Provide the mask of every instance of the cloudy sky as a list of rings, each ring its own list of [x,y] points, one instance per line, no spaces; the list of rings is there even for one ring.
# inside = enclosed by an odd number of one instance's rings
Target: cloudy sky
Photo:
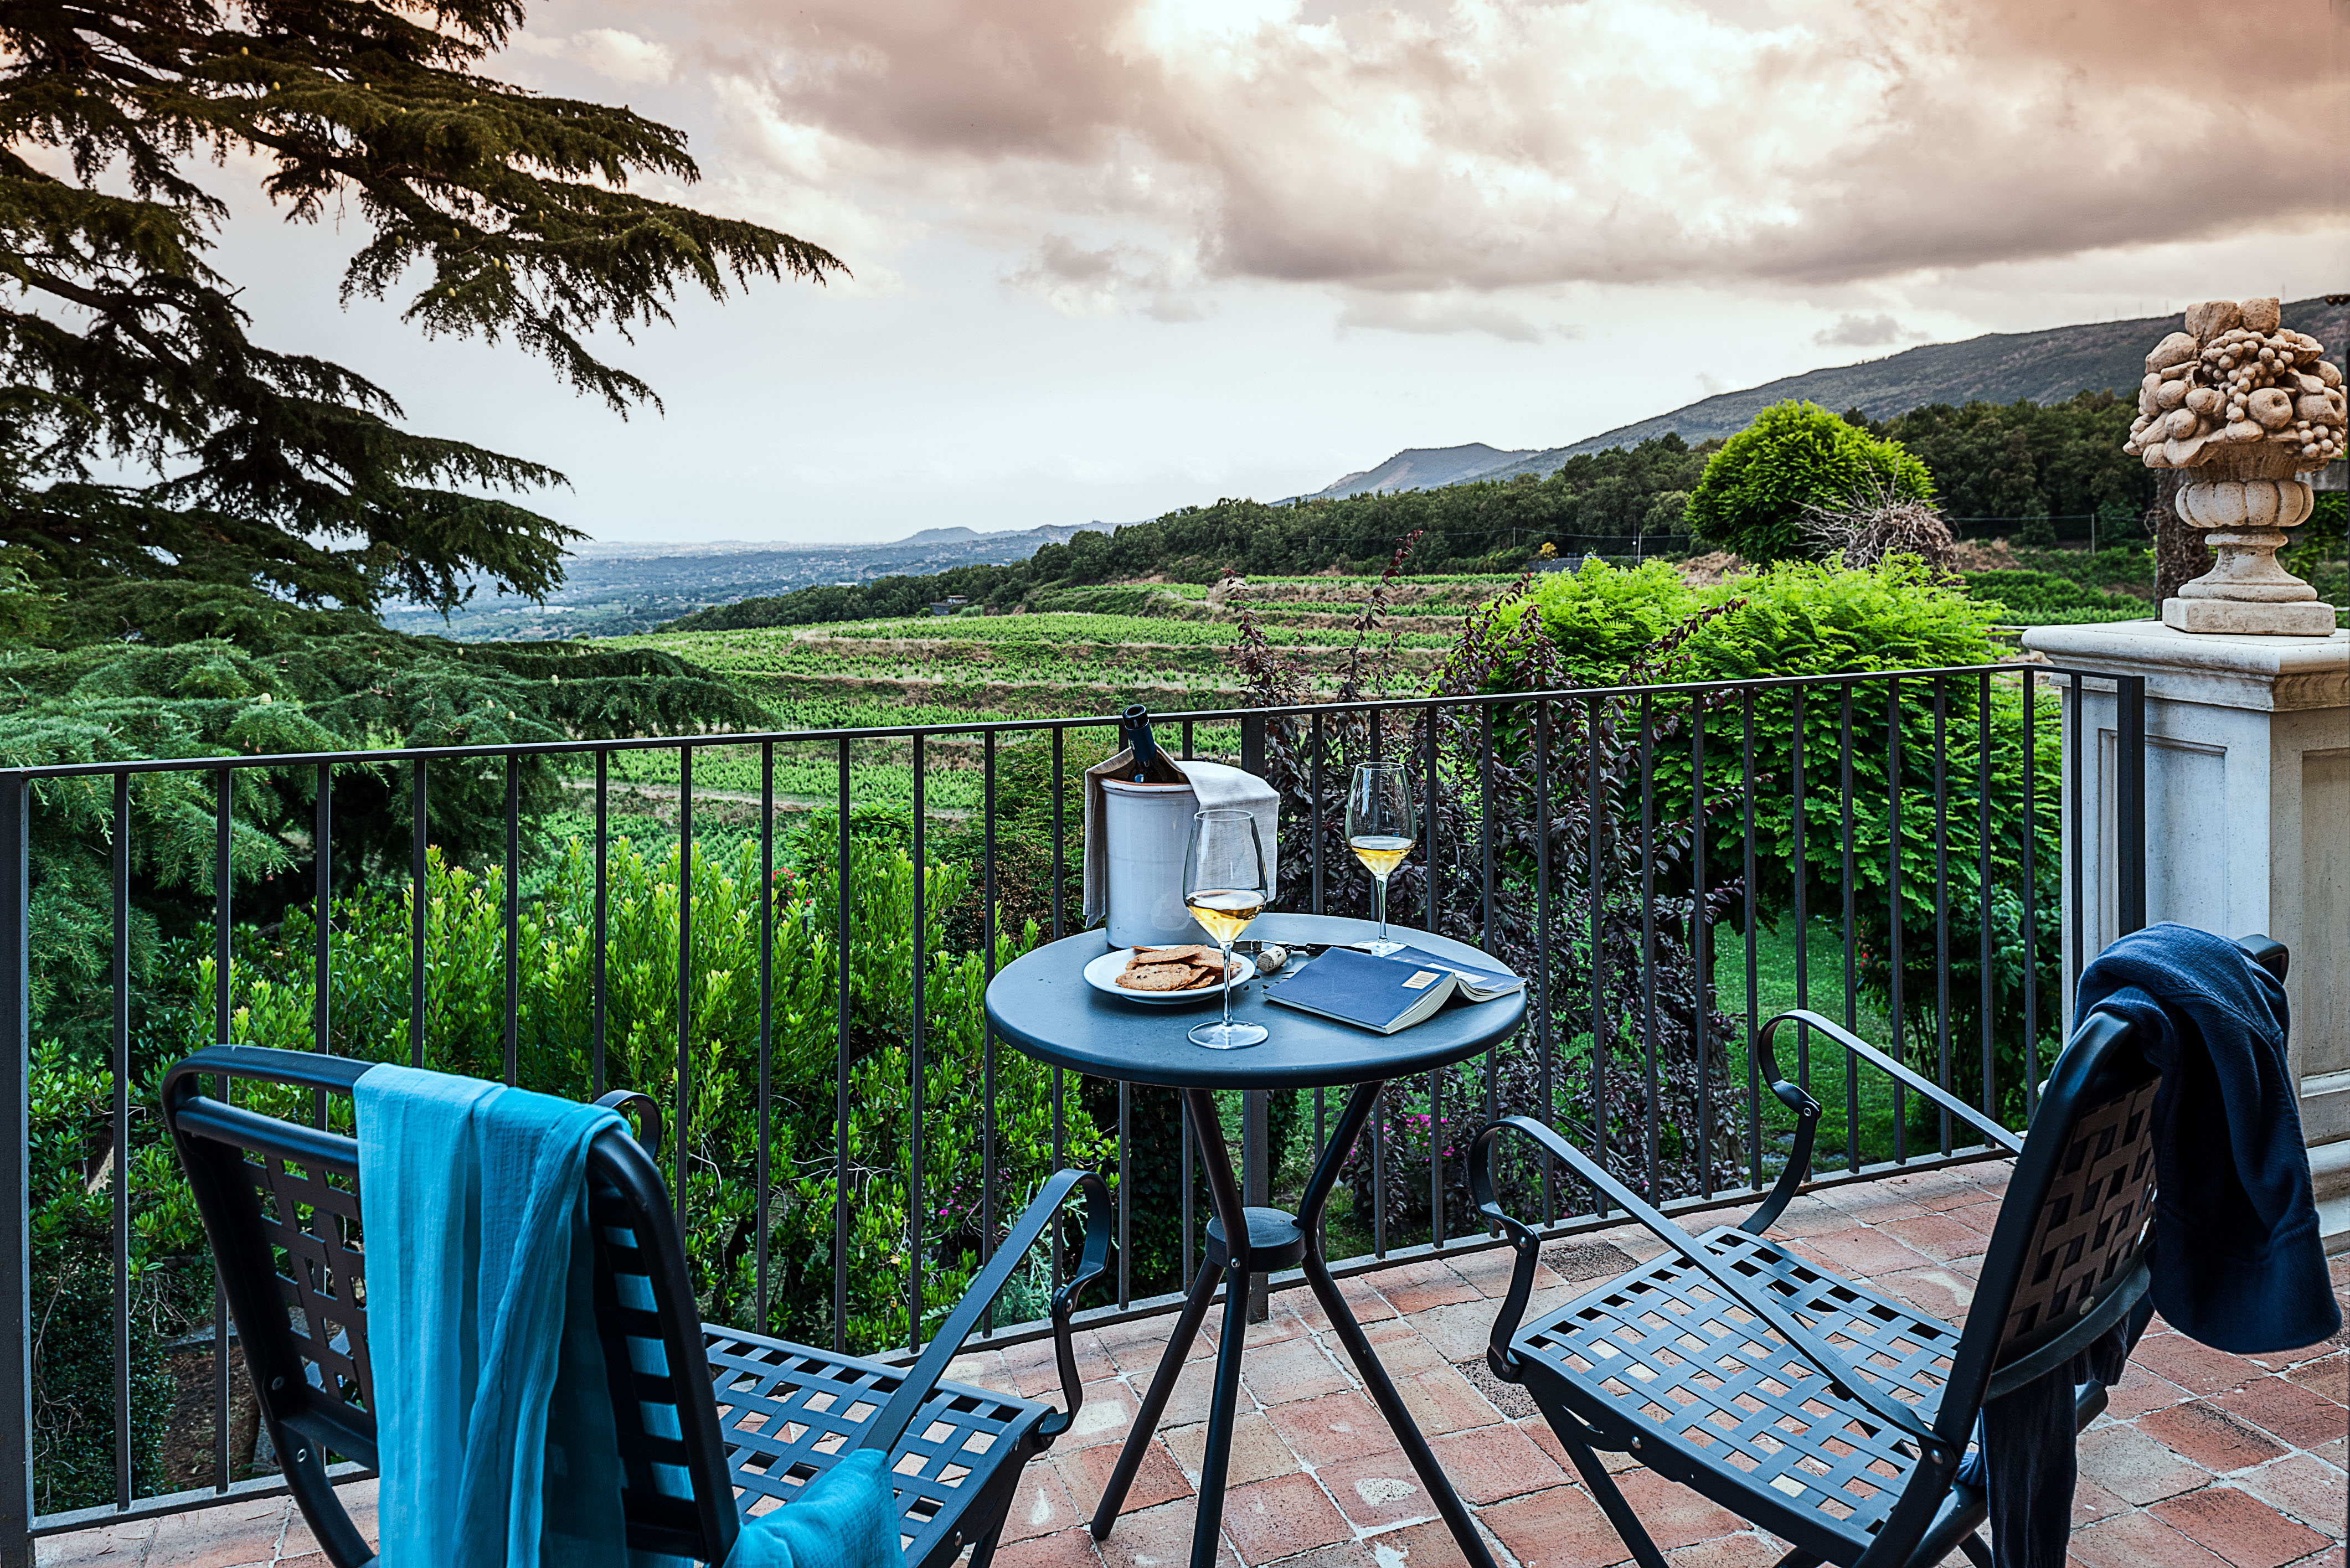
[[[1187,502],[1309,491],[1408,445],[1553,446],[1730,388],[1928,341],[2175,309],[2198,297],[2350,288],[2350,0],[1980,0],[1934,6],[1887,0],[542,0],[498,70],[541,90],[623,102],[689,131],[702,183],[660,194],[780,226],[835,251],[855,274],[828,286],[768,284],[720,306],[699,302],[614,356],[652,381],[667,408],[622,421],[513,349],[416,340],[388,306],[340,308],[334,284],[358,231],[282,226],[251,197],[224,247],[272,342],[334,352],[394,388],[417,428],[460,434],[558,465],[575,484],[539,504],[599,539],[879,540],[947,523],[986,528],[1149,516]]]

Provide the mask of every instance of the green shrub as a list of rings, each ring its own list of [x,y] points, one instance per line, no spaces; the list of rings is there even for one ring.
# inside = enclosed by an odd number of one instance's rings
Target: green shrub
[[[1807,532],[1807,507],[1833,507],[1878,487],[1904,498],[1932,500],[1934,483],[1925,466],[1897,442],[1875,436],[1810,402],[1785,402],[1768,407],[1711,458],[1687,508],[1687,519],[1702,539],[1758,564],[1816,556],[1820,552]]]
[[[2154,609],[2147,600],[2128,595],[2098,590],[2064,576],[2032,570],[1998,570],[1966,575],[1968,593],[1996,610],[2003,621],[2022,626],[2146,618]]]

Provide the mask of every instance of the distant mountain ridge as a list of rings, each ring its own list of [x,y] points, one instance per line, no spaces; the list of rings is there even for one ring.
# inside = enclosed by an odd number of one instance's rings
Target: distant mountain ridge
[[[1954,343],[1930,344],[1856,364],[1822,369],[1714,397],[1562,446],[1515,455],[1499,464],[1477,466],[1477,455],[1496,452],[1481,442],[1456,448],[1407,450],[1374,469],[1341,480],[1315,497],[1356,493],[1364,489],[1418,488],[1551,473],[1575,455],[1627,445],[1676,431],[1690,445],[1735,434],[1766,405],[1804,399],[1839,413],[1854,408],[1880,420],[1930,403],[2058,401],[2088,389],[2134,394],[2143,373],[2143,357],[2163,336],[2183,327],[2182,314],[2068,326],[2025,333],[1989,334]],[[2283,325],[2324,341],[2337,360],[2350,334],[2350,309],[2313,297],[2283,306]],[[1446,480],[1340,488],[1405,464],[1408,471],[1435,473],[1456,453],[1468,471]]]
[[[1371,469],[1347,475],[1309,498],[1336,499],[1361,493],[1440,487],[1469,482],[1539,454],[1533,450],[1503,451],[1478,442],[1440,449],[1406,449]]]

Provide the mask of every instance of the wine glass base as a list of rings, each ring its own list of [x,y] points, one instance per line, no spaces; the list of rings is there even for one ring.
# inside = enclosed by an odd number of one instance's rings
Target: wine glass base
[[[1404,950],[1408,944],[1391,940],[1375,940],[1359,944],[1359,950],[1373,956],[1387,957]]]
[[[1268,1038],[1269,1031],[1263,1025],[1246,1023],[1227,1023],[1220,1021],[1197,1025],[1188,1033],[1188,1039],[1194,1044],[1209,1049],[1237,1049],[1259,1044]]]

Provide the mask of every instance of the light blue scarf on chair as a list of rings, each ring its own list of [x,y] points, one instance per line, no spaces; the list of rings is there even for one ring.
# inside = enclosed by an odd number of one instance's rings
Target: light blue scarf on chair
[[[667,1568],[680,1560],[627,1549],[617,1440],[595,1315],[584,1175],[589,1142],[621,1120],[614,1111],[473,1079],[384,1064],[364,1074],[354,1087],[368,1267],[368,1336],[377,1400],[381,1568]],[[725,1568],[904,1568],[885,1454],[855,1453],[811,1482],[793,1504],[745,1523]]]

